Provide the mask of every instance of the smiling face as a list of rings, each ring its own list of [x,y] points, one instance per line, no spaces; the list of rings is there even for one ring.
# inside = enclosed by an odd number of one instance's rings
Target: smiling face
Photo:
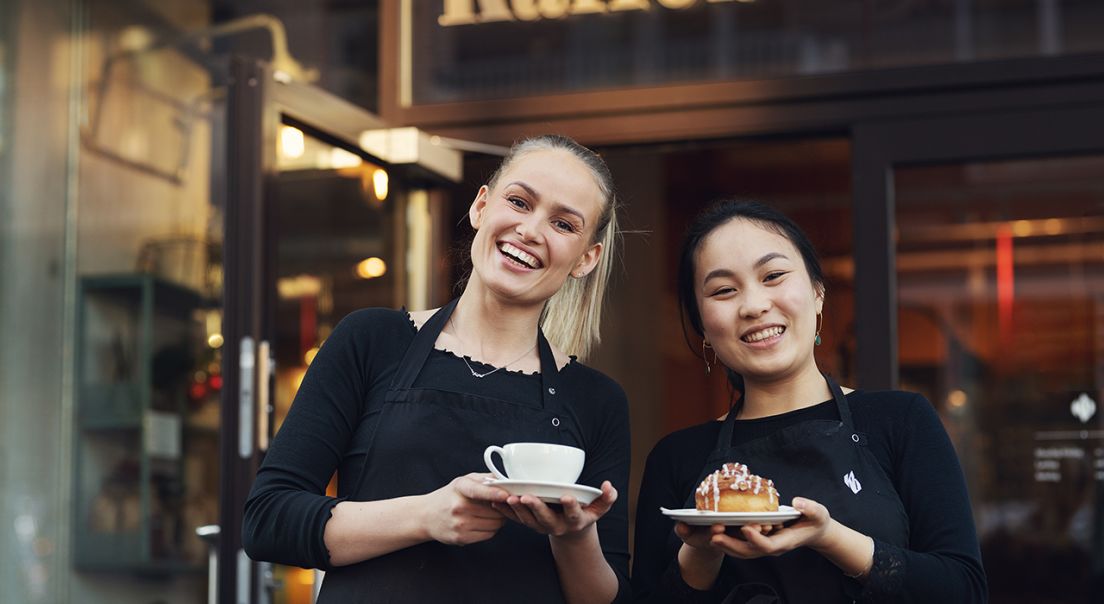
[[[482,187],[468,212],[471,224],[477,231],[471,246],[472,282],[484,286],[504,300],[519,303],[542,303],[558,291],[568,277],[583,277],[594,268],[601,252],[601,244],[594,241],[595,231],[605,205],[604,198],[590,169],[570,152],[559,149],[540,149],[518,156],[498,176],[492,188]]]
[[[704,238],[695,256],[694,285],[705,337],[725,365],[744,376],[745,381],[774,382],[816,370],[813,349],[816,332],[816,315],[821,312],[823,304],[823,287],[811,281],[800,253],[789,239],[752,221],[736,218],[721,225]]]

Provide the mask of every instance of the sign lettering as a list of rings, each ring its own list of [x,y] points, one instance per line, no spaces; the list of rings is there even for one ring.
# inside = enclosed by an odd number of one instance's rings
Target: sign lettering
[[[506,21],[537,21],[543,19],[559,19],[572,15],[599,14],[610,12],[619,12],[649,10],[652,6],[652,0],[443,0],[443,12],[438,18],[438,24],[444,27]],[[654,0],[659,5],[670,10],[683,10],[698,4],[711,4],[745,0]]]

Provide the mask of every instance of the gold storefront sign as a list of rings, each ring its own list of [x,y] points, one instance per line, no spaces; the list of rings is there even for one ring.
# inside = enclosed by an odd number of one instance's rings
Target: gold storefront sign
[[[747,2],[752,0],[653,0],[578,0],[443,0],[443,13],[437,18],[440,26],[452,26],[505,21],[535,21],[543,19],[557,19],[572,15],[648,10],[654,4],[670,9],[679,10],[689,8],[697,4],[710,4],[737,1]]]

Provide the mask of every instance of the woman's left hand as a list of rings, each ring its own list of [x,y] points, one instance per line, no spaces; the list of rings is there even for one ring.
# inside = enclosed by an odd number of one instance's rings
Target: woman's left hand
[[[602,494],[587,506],[582,506],[574,496],[563,496],[560,501],[561,510],[554,509],[537,497],[530,495],[512,495],[503,503],[495,502],[493,507],[508,518],[529,527],[539,533],[559,537],[568,536],[579,533],[591,526],[611,509],[618,496],[617,491],[609,481],[604,481],[601,486]]]
[[[710,545],[731,556],[746,559],[780,555],[800,547],[807,546],[816,549],[825,536],[832,520],[826,507],[810,499],[797,497],[793,499],[792,506],[802,512],[802,516],[790,525],[771,531],[764,531],[764,526],[751,524],[742,526],[738,536],[727,534],[722,526],[714,525]]]

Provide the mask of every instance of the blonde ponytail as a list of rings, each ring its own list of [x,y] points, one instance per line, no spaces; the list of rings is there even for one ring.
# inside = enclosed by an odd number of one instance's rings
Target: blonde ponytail
[[[620,235],[616,215],[616,208],[611,208],[609,220],[602,232],[598,234],[603,247],[596,266],[590,273],[581,278],[569,277],[557,293],[546,303],[541,322],[541,326],[548,340],[559,349],[585,360],[593,349],[600,343],[600,327],[606,292]],[[607,203],[614,204],[612,197]]]

